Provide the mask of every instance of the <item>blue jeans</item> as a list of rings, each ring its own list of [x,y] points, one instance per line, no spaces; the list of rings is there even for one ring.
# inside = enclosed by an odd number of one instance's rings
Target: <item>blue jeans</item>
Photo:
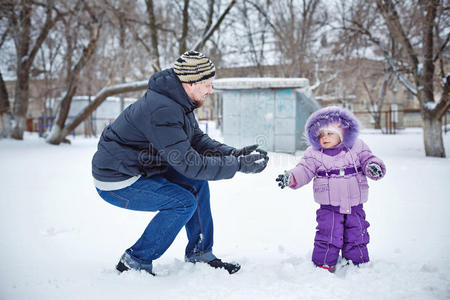
[[[129,266],[139,269],[146,269],[151,271],[152,261],[158,258],[168,249],[183,226],[186,227],[188,242],[185,252],[185,260],[192,262],[203,261],[207,262],[212,260],[216,257],[212,254],[213,238],[213,223],[211,214],[209,185],[207,181],[191,179],[184,176],[170,168],[168,173],[148,178],[141,178],[130,186],[119,190],[107,191],[97,190],[100,196],[106,201],[113,205],[127,209],[141,211],[159,211],[150,222],[142,235],[135,244],[125,251],[123,258],[127,260]]]

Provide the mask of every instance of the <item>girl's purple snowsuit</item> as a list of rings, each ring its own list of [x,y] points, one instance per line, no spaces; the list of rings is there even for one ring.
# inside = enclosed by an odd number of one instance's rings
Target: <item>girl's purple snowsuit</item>
[[[357,138],[359,131],[359,123],[352,113],[344,109],[332,106],[321,109],[312,114],[306,124],[306,135],[311,146],[307,148],[302,159],[295,168],[289,171],[293,177],[293,182],[290,187],[296,189],[307,184],[313,179],[314,198],[321,206],[317,213],[317,220],[318,224],[316,233],[312,260],[317,265],[325,265],[332,266],[336,265],[339,255],[340,249],[342,249],[342,256],[348,260],[352,260],[354,264],[368,262],[369,258],[366,245],[370,242],[367,230],[369,224],[365,219],[365,214],[362,204],[368,200],[368,185],[366,176],[377,181],[381,178],[373,178],[366,170],[367,164],[374,163],[380,166],[384,175],[386,171],[384,163],[378,158],[374,156],[366,144],[361,140]],[[320,129],[336,122],[344,129],[343,140],[339,145],[332,149],[321,149],[318,136]]]

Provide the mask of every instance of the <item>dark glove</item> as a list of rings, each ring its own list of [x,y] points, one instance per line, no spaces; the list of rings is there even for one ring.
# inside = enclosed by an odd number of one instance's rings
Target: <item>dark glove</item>
[[[284,174],[280,174],[276,179],[277,183],[278,181],[278,186],[282,189],[286,187],[286,186],[290,186],[292,177],[291,173],[287,171],[285,171]]]
[[[371,163],[366,166],[366,173],[368,173],[373,177],[375,178],[379,178],[383,177],[383,173],[381,168],[378,164],[372,163]]]
[[[266,168],[269,158],[267,155],[261,154],[248,154],[250,155],[246,155],[238,157],[239,164],[239,168],[238,171],[245,173],[258,173],[262,171]]]
[[[261,149],[258,149],[259,145],[258,144],[254,144],[254,145],[247,146],[240,149],[235,149],[229,154],[237,157],[244,155],[248,155],[254,151],[260,152],[259,153],[264,155],[267,156],[267,152]]]

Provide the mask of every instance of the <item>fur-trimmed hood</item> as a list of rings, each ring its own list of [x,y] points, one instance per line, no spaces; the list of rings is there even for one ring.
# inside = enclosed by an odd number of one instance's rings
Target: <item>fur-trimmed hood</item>
[[[346,146],[350,148],[354,145],[359,133],[360,124],[354,114],[348,110],[337,106],[330,106],[318,110],[312,114],[308,119],[305,126],[305,135],[310,145],[317,150],[321,148],[318,137],[320,129],[328,126],[334,123],[338,123],[343,130],[343,139],[342,143]]]

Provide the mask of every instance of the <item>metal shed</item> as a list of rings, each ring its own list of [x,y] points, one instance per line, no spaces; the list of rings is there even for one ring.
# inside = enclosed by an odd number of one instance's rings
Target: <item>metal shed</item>
[[[309,79],[301,78],[227,78],[214,80],[214,89],[222,104],[222,132],[225,143],[236,147],[240,147],[257,143],[264,149],[268,151],[292,153],[298,150],[304,150],[307,146],[306,141],[303,137],[305,123],[309,115],[320,107],[318,103],[306,96],[309,86]]]

